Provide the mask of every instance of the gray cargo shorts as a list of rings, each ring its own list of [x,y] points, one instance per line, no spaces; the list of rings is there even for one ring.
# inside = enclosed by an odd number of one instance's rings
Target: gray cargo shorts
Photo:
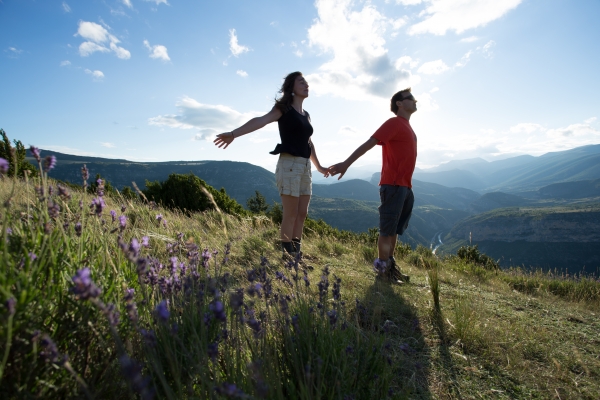
[[[381,204],[379,207],[380,220],[379,231],[381,236],[385,236],[402,235],[407,228],[411,216],[414,203],[414,196],[411,188],[404,186],[380,185],[380,194]]]

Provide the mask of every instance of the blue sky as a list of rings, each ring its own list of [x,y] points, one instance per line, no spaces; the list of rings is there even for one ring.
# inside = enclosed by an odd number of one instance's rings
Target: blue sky
[[[491,160],[522,154],[538,155],[600,142],[600,54],[598,50],[600,2],[591,0],[397,0],[365,1],[337,0],[312,1],[68,0],[0,0],[0,128],[25,144],[66,153],[145,161],[194,160],[229,160],[250,162],[274,171],[276,157],[268,154],[279,140],[276,123],[235,141],[226,151],[211,145],[215,134],[231,130],[252,117],[269,112],[284,76],[291,71],[302,70],[311,88],[303,107],[310,112],[315,130],[313,138],[321,163],[327,165],[343,160],[390,116],[389,97],[398,90],[410,86],[419,103],[411,122],[418,136],[418,167],[425,168],[451,160],[478,157]],[[380,152],[372,149],[355,166],[379,163]]]

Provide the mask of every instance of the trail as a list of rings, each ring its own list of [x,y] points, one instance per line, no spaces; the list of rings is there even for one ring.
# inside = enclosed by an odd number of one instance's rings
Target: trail
[[[441,238],[443,231],[438,231],[433,237],[430,242],[430,248],[432,249],[432,253],[435,254],[437,249],[442,245],[443,245]]]

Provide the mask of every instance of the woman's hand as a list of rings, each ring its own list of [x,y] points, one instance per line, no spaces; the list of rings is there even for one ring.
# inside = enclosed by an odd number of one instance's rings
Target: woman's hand
[[[225,149],[233,142],[234,138],[233,132],[225,132],[227,133],[222,133],[218,135],[214,141],[214,144],[220,148],[222,147]]]
[[[318,172],[324,175],[325,179],[326,178],[330,175],[330,170],[319,165],[319,166],[316,167]]]

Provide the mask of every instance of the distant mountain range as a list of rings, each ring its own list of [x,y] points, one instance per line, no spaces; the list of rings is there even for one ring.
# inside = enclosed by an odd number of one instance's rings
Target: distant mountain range
[[[564,266],[576,270],[585,265],[590,269],[600,266],[600,224],[584,225],[586,218],[597,220],[598,216],[585,210],[600,208],[600,144],[537,157],[521,156],[493,162],[477,159],[454,161],[427,171],[416,171],[413,181],[415,205],[409,228],[401,240],[414,246],[421,245],[437,248],[438,253],[452,253],[461,245],[467,244],[466,232],[477,232],[472,241],[495,258],[502,258],[501,265],[536,265],[548,268]],[[120,190],[134,181],[143,189],[146,181],[165,181],[171,173],[186,174],[191,172],[217,189],[224,188],[230,196],[245,206],[246,200],[258,191],[264,195],[269,203],[280,202],[273,172],[248,163],[227,161],[178,161],[149,163],[69,155],[44,150],[44,154],[55,154],[59,162],[50,175],[56,179],[81,184],[81,167],[85,162],[92,177],[99,174]],[[313,183],[313,195],[308,216],[325,221],[336,228],[361,232],[378,225],[378,172],[367,181],[370,165],[358,172],[362,179],[330,179],[331,185]],[[561,249],[561,256],[543,253],[554,248]],[[546,225],[546,235],[537,235],[535,231]]]

